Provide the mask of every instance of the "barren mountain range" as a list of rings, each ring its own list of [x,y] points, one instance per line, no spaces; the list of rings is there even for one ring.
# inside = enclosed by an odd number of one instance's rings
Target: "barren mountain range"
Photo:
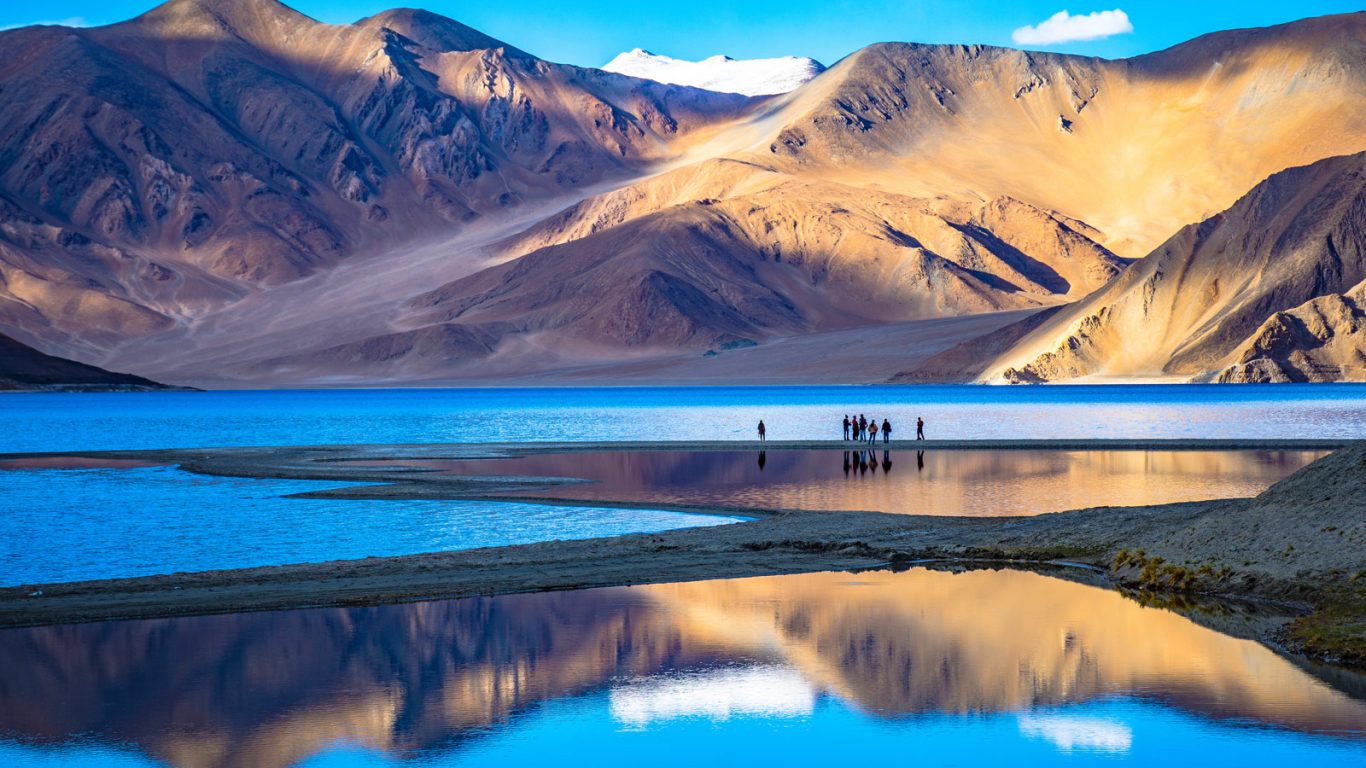
[[[547,62],[453,21],[422,11],[394,10],[347,25],[322,25],[272,0],[173,0],[134,20],[102,28],[31,27],[0,33],[0,274],[0,330],[47,352],[180,384],[235,385],[372,383],[611,376],[629,369],[636,378],[763,377],[860,381],[886,378],[1031,381],[1103,376],[1239,381],[1362,378],[1362,157],[1366,147],[1366,13],[1318,18],[1272,28],[1216,33],[1159,53],[1118,61],[984,47],[878,44],[855,52],[791,93],[751,99]],[[870,355],[881,362],[856,369],[812,362]]]

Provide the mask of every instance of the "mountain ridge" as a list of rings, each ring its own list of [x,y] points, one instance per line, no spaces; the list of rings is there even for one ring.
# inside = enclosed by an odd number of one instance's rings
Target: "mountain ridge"
[[[1181,227],[1223,211],[1272,173],[1366,148],[1366,110],[1342,110],[1366,85],[1366,12],[1206,36],[1154,54],[1117,61],[999,48],[888,43],[862,48],[793,92],[754,100],[548,62],[450,19],[416,9],[394,9],[349,24],[323,25],[272,0],[175,0],[127,22],[96,29],[33,28],[0,33],[13,53],[0,70],[0,326],[20,339],[83,361],[139,370],[162,380],[222,385],[377,379],[476,375],[486,361],[525,355],[530,366],[630,359],[932,319],[1054,307],[1090,295]],[[587,274],[611,278],[575,291],[554,290]]]

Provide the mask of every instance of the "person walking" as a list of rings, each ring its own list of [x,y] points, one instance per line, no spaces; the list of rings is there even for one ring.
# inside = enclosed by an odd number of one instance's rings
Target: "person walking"
[[[923,418],[917,417],[917,433],[916,440],[925,440],[924,429],[924,423]]]
[[[843,417],[843,440],[848,441],[850,438],[850,420],[847,414]]]
[[[766,441],[766,428],[764,423],[762,419],[758,423],[757,429],[758,437],[761,442]]]
[[[882,432],[884,445],[889,443],[890,437],[892,430],[892,425],[888,419],[884,418],[882,425]]]
[[[876,443],[877,436],[879,428],[878,424],[875,418],[870,422],[868,441],[870,445]]]

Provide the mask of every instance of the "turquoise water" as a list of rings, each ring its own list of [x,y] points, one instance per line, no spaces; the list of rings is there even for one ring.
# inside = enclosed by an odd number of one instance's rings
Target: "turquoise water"
[[[21,394],[0,396],[0,452],[74,451],[225,446],[551,440],[751,439],[758,419],[765,419],[771,439],[839,438],[838,422],[846,412],[891,419],[905,438],[917,417],[924,417],[930,438],[1179,438],[1183,437],[1366,438],[1366,385],[1200,386],[1060,386],[1026,387],[943,386],[369,390]]]
[[[193,571],[353,559],[659,531],[736,522],[734,518],[663,511],[464,501],[300,499],[288,495],[344,487],[342,483],[202,476],[167,466],[127,469],[39,470],[0,470],[0,586],[138,576]]]
[[[1330,685],[1252,641],[1235,639],[1103,589],[1032,573],[988,570],[956,574],[914,569],[905,573],[819,574],[525,595],[388,606],[116,622],[0,631],[0,763],[9,766],[250,766],[254,768],[386,766],[659,765],[811,766],[904,764],[939,766],[1366,766],[1366,702],[1342,673]]]

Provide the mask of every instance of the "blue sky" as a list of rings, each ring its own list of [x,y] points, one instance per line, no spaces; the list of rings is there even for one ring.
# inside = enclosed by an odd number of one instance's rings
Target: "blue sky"
[[[865,44],[889,40],[940,43],[978,43],[1042,49],[1118,58],[1158,50],[1210,31],[1279,23],[1299,18],[1361,9],[1361,1],[1305,0],[1293,3],[1265,0],[1212,0],[1182,3],[1150,0],[1098,0],[1091,4],[1069,0],[759,0],[724,2],[712,0],[515,0],[285,0],[300,11],[326,22],[347,22],[395,6],[416,6],[449,16],[549,60],[600,67],[618,52],[637,47],[680,58],[700,58],[720,52],[739,58],[793,54],[813,56],[828,65]],[[105,24],[129,18],[157,5],[156,0],[47,0],[43,3],[0,2],[0,27],[70,20],[86,24]],[[1039,25],[1065,9],[1075,17],[1116,10],[1124,14],[1090,18],[1100,24],[1100,30],[1132,29],[1095,40],[1021,45],[1015,39],[1028,41],[1052,38],[1058,23],[1018,35],[1019,28]],[[1078,24],[1062,23],[1064,34]]]

